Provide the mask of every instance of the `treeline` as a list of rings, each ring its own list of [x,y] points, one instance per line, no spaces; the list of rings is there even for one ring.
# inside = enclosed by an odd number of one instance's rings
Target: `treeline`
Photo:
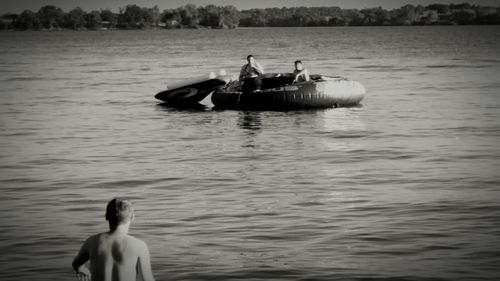
[[[355,9],[342,9],[338,7],[310,7],[253,9],[240,12],[240,26],[264,27],[297,26],[364,26],[403,25],[459,25],[482,24],[500,24],[500,7],[490,7],[471,5],[467,3],[461,4],[434,4],[426,6],[418,5],[406,5],[398,9],[386,10],[380,7],[375,8]]]
[[[213,5],[199,6],[188,4],[175,9],[160,10],[158,6],[151,8],[140,7],[136,5],[129,5],[115,13],[108,9],[95,10],[87,12],[78,7],[66,12],[55,6],[49,5],[41,7],[37,12],[26,10],[19,14],[8,13],[1,16],[0,21],[0,29],[33,30],[47,30],[70,29],[78,30],[91,29],[135,29],[158,28],[224,28],[251,27],[317,26],[360,26],[403,25],[457,25],[480,24],[500,24],[500,7],[492,7],[464,4],[434,4],[426,6],[406,5],[398,9],[386,10],[380,7],[375,8],[355,9],[342,9],[338,7],[307,7],[254,9],[238,11],[234,6],[217,6]]]
[[[157,5],[152,8],[140,7],[136,5],[128,5],[124,8],[120,8],[119,13],[115,13],[108,9],[94,10],[89,12],[83,11],[79,6],[65,13],[62,9],[52,5],[43,6],[36,12],[25,10],[20,14],[6,13],[0,19],[0,29],[35,30],[50,30],[69,29],[80,30],[89,29],[93,30],[98,29],[134,29],[157,28],[197,28],[201,27],[220,28],[236,28],[239,23],[239,11],[233,6],[222,6],[209,5],[200,7],[190,4],[174,9],[169,9],[161,11]]]

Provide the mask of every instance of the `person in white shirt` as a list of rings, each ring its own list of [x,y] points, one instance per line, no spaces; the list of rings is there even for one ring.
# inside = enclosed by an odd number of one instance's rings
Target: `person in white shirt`
[[[262,86],[262,82],[259,76],[260,75],[264,74],[264,69],[255,59],[252,55],[247,55],[247,64],[243,65],[240,72],[239,80],[242,85],[242,93],[250,93],[254,91],[260,91]]]

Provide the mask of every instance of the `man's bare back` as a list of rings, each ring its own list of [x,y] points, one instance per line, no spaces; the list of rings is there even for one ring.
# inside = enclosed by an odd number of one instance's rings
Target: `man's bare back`
[[[79,280],[106,281],[135,281],[138,275],[141,275],[144,281],[154,280],[151,270],[149,251],[147,245],[142,241],[134,237],[127,234],[130,223],[130,221],[113,227],[109,232],[97,234],[90,237],[86,240],[73,262],[73,267],[77,272],[77,277]],[[90,271],[84,266],[88,260],[90,264]]]

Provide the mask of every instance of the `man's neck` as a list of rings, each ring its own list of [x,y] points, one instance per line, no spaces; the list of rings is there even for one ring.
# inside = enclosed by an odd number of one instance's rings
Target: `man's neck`
[[[119,236],[123,235],[127,235],[128,233],[129,227],[129,223],[125,223],[127,224],[121,224],[117,226],[110,226],[110,230],[109,233],[115,235],[119,235]]]

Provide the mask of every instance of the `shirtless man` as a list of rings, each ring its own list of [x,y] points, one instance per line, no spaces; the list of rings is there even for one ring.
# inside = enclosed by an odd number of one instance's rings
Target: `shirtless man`
[[[76,272],[77,279],[81,281],[135,281],[137,276],[141,274],[144,281],[154,281],[151,269],[149,251],[147,245],[142,241],[128,234],[129,227],[134,218],[134,212],[131,204],[128,200],[114,199],[108,203],[106,213],[106,219],[109,223],[110,232],[97,234],[89,237],[85,242],[76,256],[72,264]],[[86,261],[90,261],[90,271],[85,265]]]
[[[307,69],[305,68],[304,67],[302,61],[298,60],[294,62],[295,68],[295,69],[293,72],[294,79],[293,83],[298,82],[309,81],[310,79],[309,73]]]

